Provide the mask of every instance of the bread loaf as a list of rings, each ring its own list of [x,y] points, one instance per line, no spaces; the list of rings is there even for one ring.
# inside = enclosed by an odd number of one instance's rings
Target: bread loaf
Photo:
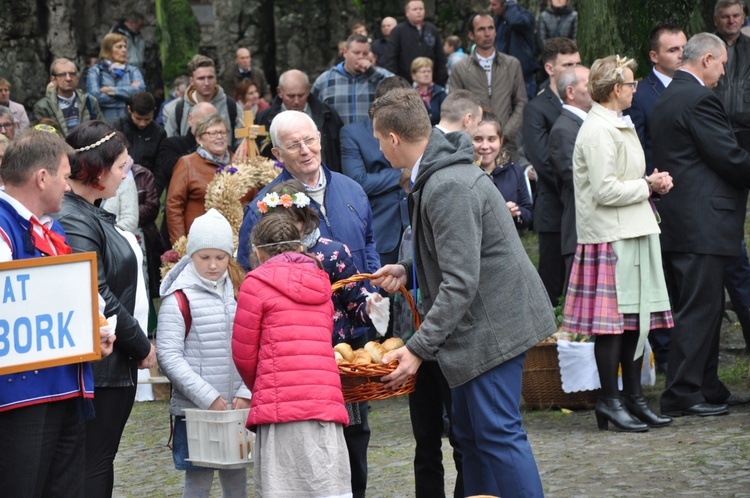
[[[358,350],[354,355],[354,359],[353,359],[352,363],[359,364],[368,364],[372,362],[372,358],[370,353],[362,350]]]
[[[394,350],[404,346],[404,343],[402,339],[395,337],[391,337],[383,342],[382,345],[386,352]]]
[[[335,352],[338,352],[342,357],[344,361],[348,362],[352,362],[354,359],[354,353],[350,345],[346,343],[340,343],[333,347]]]
[[[370,354],[373,363],[381,363],[383,355],[385,355],[386,351],[381,344],[375,341],[371,341],[365,344],[364,349]]]
[[[334,354],[335,359],[337,363],[340,363],[344,361],[343,356],[337,351],[335,351]]]

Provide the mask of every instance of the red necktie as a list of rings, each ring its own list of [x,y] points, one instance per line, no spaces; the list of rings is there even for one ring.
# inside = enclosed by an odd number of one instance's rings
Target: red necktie
[[[72,253],[72,248],[67,245],[63,236],[50,230],[43,224],[34,218],[30,218],[32,225],[30,230],[34,246],[43,253],[51,256],[58,255],[63,255]],[[40,235],[34,228],[34,226],[41,227],[44,235]]]

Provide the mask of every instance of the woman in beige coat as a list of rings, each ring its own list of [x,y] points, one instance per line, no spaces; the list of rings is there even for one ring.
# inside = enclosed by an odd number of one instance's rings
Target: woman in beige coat
[[[652,193],[666,194],[673,184],[668,173],[655,170],[651,176],[645,177],[645,157],[633,124],[621,111],[630,107],[637,85],[634,76],[634,60],[610,56],[594,62],[590,72],[589,91],[595,102],[577,136],[573,161],[577,235],[578,243],[565,301],[563,327],[568,332],[596,335],[595,354],[602,391],[595,410],[599,428],[606,430],[610,421],[622,431],[646,431],[650,427],[661,427],[671,423],[671,418],[657,415],[651,410],[642,394],[640,378],[645,339],[650,329],[672,327],[673,323],[661,263],[658,216],[651,198]],[[618,388],[618,369],[622,367],[623,390],[621,398]]]

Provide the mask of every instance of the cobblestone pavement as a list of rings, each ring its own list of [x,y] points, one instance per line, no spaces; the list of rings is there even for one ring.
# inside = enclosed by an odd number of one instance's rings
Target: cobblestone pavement
[[[552,497],[689,496],[750,497],[750,406],[730,409],[730,415],[719,417],[682,417],[668,427],[638,434],[599,431],[592,411],[571,412],[551,411],[525,412],[524,422],[540,471],[546,495]],[[166,402],[137,403],[129,422],[115,464],[115,497],[181,496],[184,474],[175,470],[166,443],[169,430],[169,419]],[[406,397],[398,397],[372,403],[370,418],[372,437],[369,450],[369,469],[368,497],[413,496],[412,458],[414,449]],[[727,347],[723,339],[722,372],[725,378],[738,370],[746,377],[748,358],[739,355],[736,345]],[[456,473],[450,461],[450,447],[444,438],[447,495],[451,495]],[[660,376],[655,387],[646,390],[653,407],[658,405],[657,400],[663,380]],[[731,385],[735,394],[750,395],[745,379],[741,378]],[[212,496],[221,496],[217,477]],[[252,473],[250,469],[248,480],[249,493],[252,497]],[[734,330],[728,341],[741,341]]]

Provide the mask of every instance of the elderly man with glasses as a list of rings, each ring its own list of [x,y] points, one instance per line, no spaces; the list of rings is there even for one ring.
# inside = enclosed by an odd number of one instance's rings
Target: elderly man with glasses
[[[76,65],[67,58],[59,58],[54,60],[50,67],[50,80],[54,87],[44,97],[35,103],[33,110],[34,121],[39,121],[45,118],[54,121],[58,130],[65,136],[81,123],[92,120],[104,120],[97,99],[77,88],[78,82],[78,71]]]
[[[359,184],[342,174],[331,171],[322,163],[320,134],[312,118],[300,111],[288,110],[278,114],[271,123],[270,132],[274,155],[283,165],[283,170],[275,180],[261,191],[246,209],[239,236],[238,262],[247,269],[251,267],[249,259],[250,247],[249,239],[251,231],[260,218],[257,203],[271,187],[281,182],[295,178],[304,184],[307,194],[311,199],[310,205],[317,211],[320,219],[320,236],[344,243],[348,246],[357,269],[361,272],[374,272],[381,266],[373,237],[371,208],[367,196]],[[352,475],[352,489],[354,497],[364,497],[367,478],[367,447],[369,443],[370,431],[367,421],[367,408],[364,402],[359,408],[361,423],[351,423],[344,431],[349,453]],[[354,348],[363,346],[368,339],[368,327],[355,330],[354,338],[350,343]]]

